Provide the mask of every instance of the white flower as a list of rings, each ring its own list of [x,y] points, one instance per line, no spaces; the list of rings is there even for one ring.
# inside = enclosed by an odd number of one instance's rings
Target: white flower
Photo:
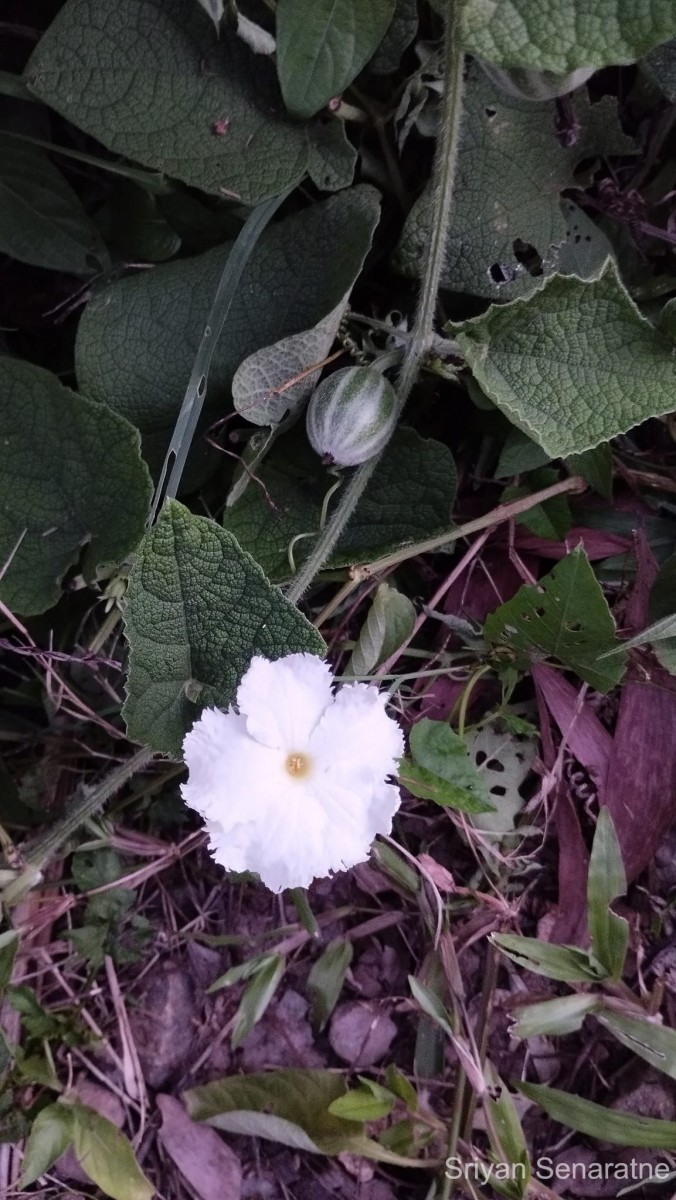
[[[404,747],[400,726],[385,712],[385,697],[373,686],[357,683],[342,687],[334,696],[330,668],[312,654],[293,654],[272,662],[255,656],[237,691],[238,711],[205,710],[185,738],[183,747],[189,778],[181,788],[184,801],[204,817],[214,858],[228,870],[256,872],[272,891],[308,886],[314,878],[364,862],[376,833],[387,833],[400,802],[399,789],[384,778],[394,772]]]

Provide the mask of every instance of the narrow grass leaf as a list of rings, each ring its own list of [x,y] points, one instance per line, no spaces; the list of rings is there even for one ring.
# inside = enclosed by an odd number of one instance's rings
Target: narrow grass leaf
[[[606,969],[610,978],[619,979],[623,970],[629,938],[629,926],[627,920],[614,913],[609,906],[613,901],[627,891],[627,881],[620,848],[610,811],[602,805],[599,814],[591,854],[588,878],[588,919],[593,953]]]
[[[307,987],[311,1000],[311,1020],[314,1027],[319,1030],[324,1028],[337,1003],[349,968],[353,957],[353,947],[351,942],[338,938],[331,942],[313,965],[307,979]]]
[[[273,955],[262,962],[247,984],[236,1015],[232,1036],[232,1048],[237,1048],[266,1011],[284,974],[286,963],[284,955]]]
[[[19,935],[17,931],[11,929],[0,933],[0,991],[11,982],[12,971],[19,944]]]
[[[676,1030],[657,1023],[646,1018],[635,1018],[616,1012],[606,1010],[596,1016],[600,1023],[606,1028],[625,1046],[663,1073],[676,1081]]]
[[[514,1085],[525,1096],[544,1110],[550,1117],[566,1127],[596,1139],[634,1148],[667,1149],[676,1149],[676,1123],[642,1116],[638,1114],[615,1111],[605,1106],[545,1085],[519,1082]]]
[[[600,1010],[602,1002],[598,996],[587,994],[576,994],[529,1005],[517,1010],[517,1019],[511,1030],[512,1035],[519,1038],[526,1038],[542,1036],[561,1036],[577,1031],[582,1027],[585,1017]]]
[[[508,934],[494,934],[491,939],[495,945],[520,966],[540,975],[565,982],[594,982],[604,977],[605,971],[599,964],[595,964],[587,953],[575,947],[569,946],[559,946],[537,939]]]

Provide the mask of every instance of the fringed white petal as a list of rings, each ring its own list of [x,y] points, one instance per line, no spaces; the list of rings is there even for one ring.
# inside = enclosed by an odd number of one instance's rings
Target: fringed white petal
[[[184,759],[189,772],[188,779],[180,788],[184,801],[206,818],[218,820],[226,829],[243,820],[250,820],[255,811],[257,821],[263,820],[267,806],[276,804],[276,779],[281,774],[279,753],[261,745],[248,736],[245,719],[232,711],[226,713],[216,709],[205,709],[182,743]]]
[[[302,750],[307,745],[310,734],[333,699],[331,669],[319,657],[306,653],[298,653],[271,662],[260,656],[254,657],[240,684],[237,695],[239,711],[245,715],[249,734],[264,745],[288,750]]]
[[[344,688],[333,698],[330,673],[324,662],[310,655],[298,654],[273,662],[256,657],[237,692],[241,713],[205,710],[185,739],[183,749],[190,776],[181,789],[185,801],[205,818],[212,854],[227,870],[255,872],[272,891],[309,886],[312,880],[363,862],[377,833],[389,833],[400,799],[397,787],[385,781],[403,752],[403,738],[397,723],[385,712],[385,699],[376,688],[358,683]],[[290,768],[289,755],[300,755],[303,769]]]
[[[381,780],[396,770],[397,761],[404,753],[404,740],[399,726],[385,711],[386,698],[375,686],[358,683],[345,686],[338,692],[332,705],[325,713],[310,738],[310,750],[322,767],[333,779],[352,784],[359,780]]]

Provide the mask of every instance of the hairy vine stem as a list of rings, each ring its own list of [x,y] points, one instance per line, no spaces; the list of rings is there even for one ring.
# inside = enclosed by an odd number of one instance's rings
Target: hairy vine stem
[[[461,35],[461,22],[464,0],[449,0],[445,29],[444,96],[433,170],[433,201],[431,207],[431,230],[417,311],[412,333],[407,345],[397,386],[398,412],[400,416],[417,378],[420,368],[434,341],[434,318],[449,224],[452,197],[455,183],[462,109],[464,56]],[[296,604],[327,560],[352,515],[383,454],[363,464],[352,477],[331,520],[320,534],[313,550],[288,589],[287,597]]]
[[[3,899],[7,904],[22,894],[24,883],[31,885],[36,875],[63,844],[86,820],[97,814],[114,795],[135,775],[147,767],[155,756],[151,749],[142,747],[128,760],[121,763],[104,777],[95,787],[82,789],[64,816],[58,820],[50,830],[36,841],[24,854],[25,869],[23,873],[4,890]]]

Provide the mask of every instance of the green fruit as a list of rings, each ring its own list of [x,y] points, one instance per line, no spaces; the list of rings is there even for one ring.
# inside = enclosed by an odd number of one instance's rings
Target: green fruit
[[[349,367],[337,371],[321,383],[312,396],[308,406],[306,422],[308,437],[313,448],[326,461],[341,467],[354,466],[365,462],[376,455],[384,448],[395,428],[398,416],[396,392],[387,379],[374,367]]]

